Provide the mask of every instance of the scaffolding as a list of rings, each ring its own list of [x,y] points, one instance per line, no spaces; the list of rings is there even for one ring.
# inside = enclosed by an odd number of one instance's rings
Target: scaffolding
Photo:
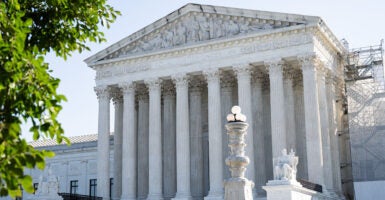
[[[376,66],[383,66],[383,50],[382,46],[383,44],[383,40],[381,40],[380,45],[365,47],[355,49],[351,49],[348,54],[346,61],[347,63],[345,66],[345,80],[349,82],[350,81],[355,81],[367,79],[375,78],[376,72]],[[383,78],[383,73],[382,76]]]
[[[347,57],[345,68],[346,95],[347,107],[349,136],[351,152],[352,177],[354,182],[362,181],[385,180],[385,124],[385,95],[383,57],[383,39],[379,45],[349,50]]]

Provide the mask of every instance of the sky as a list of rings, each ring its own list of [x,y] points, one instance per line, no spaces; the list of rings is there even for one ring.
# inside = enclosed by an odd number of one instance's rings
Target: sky
[[[193,3],[231,7],[268,11],[290,13],[317,16],[321,17],[338,39],[345,38],[349,43],[351,48],[361,47],[379,44],[381,39],[385,38],[385,1],[381,0],[303,0],[192,0],[142,0],[138,1],[130,0],[110,0],[107,2],[122,13],[109,29],[102,29],[108,42],[98,44],[88,43],[91,51],[79,53],[73,53],[72,57],[64,60],[53,55],[46,56],[46,60],[50,65],[53,70],[53,76],[62,79],[58,91],[66,96],[68,101],[62,104],[64,108],[59,115],[59,120],[62,124],[66,136],[72,136],[92,134],[96,134],[98,125],[98,104],[96,95],[93,89],[95,85],[95,71],[87,66],[83,60],[87,58],[161,18],[183,6],[189,3]],[[28,131],[28,124],[23,126],[23,136],[29,141],[31,141],[31,135]],[[114,114],[113,105],[111,102],[111,131],[113,131],[113,116]]]

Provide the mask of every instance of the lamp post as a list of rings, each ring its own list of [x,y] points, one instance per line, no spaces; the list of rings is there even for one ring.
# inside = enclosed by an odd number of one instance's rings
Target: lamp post
[[[238,106],[233,106],[231,110],[231,114],[227,115],[227,119],[228,123],[225,125],[229,139],[230,155],[226,159],[226,164],[229,168],[231,172],[231,178],[224,181],[225,193],[225,200],[253,200],[252,190],[254,183],[246,178],[245,179],[245,174],[246,168],[249,163],[249,158],[245,154],[245,145],[246,147],[245,138],[246,132],[248,125],[245,121],[246,121],[246,116],[241,113],[241,108]]]

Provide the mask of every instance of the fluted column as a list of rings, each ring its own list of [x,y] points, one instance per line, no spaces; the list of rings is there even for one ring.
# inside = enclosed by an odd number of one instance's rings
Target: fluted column
[[[112,198],[116,199],[120,197],[122,189],[122,144],[123,138],[122,140],[123,122],[123,96],[121,91],[119,90],[115,90],[112,95],[112,99],[114,104],[115,113],[114,130],[114,151],[113,168],[114,166],[113,174],[114,184],[112,190]]]
[[[190,138],[189,129],[189,115],[188,92],[188,80],[186,74],[178,74],[173,77],[176,89],[176,138],[177,160],[177,191],[176,195],[174,199],[191,199],[190,184],[190,145],[189,136]]]
[[[272,148],[271,125],[271,115],[270,108],[271,110],[270,101],[270,92],[269,77],[265,77],[262,85],[263,89],[262,91],[263,97],[262,102],[263,100],[263,127],[262,132],[264,133],[264,137],[265,145],[264,143],[265,158],[267,162],[265,162],[266,178],[267,180],[271,180],[273,179],[273,175]]]
[[[252,93],[253,99],[252,103],[253,113],[253,122],[249,122],[254,126],[253,131],[254,129],[254,141],[255,161],[259,161],[255,163],[255,188],[259,196],[266,194],[262,188],[267,182],[266,175],[266,171],[265,164],[266,160],[265,155],[265,139],[263,116],[263,93],[262,95],[263,88],[264,74],[256,74],[253,76]]]
[[[287,148],[286,141],[286,126],[285,103],[283,82],[283,65],[282,60],[278,59],[277,60],[273,60],[266,62],[267,67],[268,66],[270,82],[270,95],[271,117],[271,123],[272,145],[272,154],[273,158],[280,156],[282,149]]]
[[[303,179],[308,180],[307,160],[306,149],[306,137],[304,109],[304,102],[303,85],[303,81],[302,76],[299,71],[297,78],[295,79],[294,86],[294,95],[295,113],[295,117],[296,135],[297,133],[296,142],[296,152],[299,158],[300,162],[298,163],[297,170],[297,177]]]
[[[240,64],[234,66],[233,68],[237,76],[238,86],[238,103],[244,112],[242,112],[246,115],[248,122],[253,122],[253,118],[251,100],[251,66],[246,63]],[[254,140],[254,131],[253,126],[248,126],[247,133],[245,137],[246,141],[246,155],[249,157],[250,161],[248,168],[246,171],[246,178],[254,182],[255,178],[255,173]],[[257,196],[255,188],[253,189],[253,196]]]
[[[222,159],[222,133],[221,112],[220,91],[220,82],[219,71],[211,69],[204,72],[207,81],[208,87],[208,114],[209,136],[209,168],[210,186],[209,195],[204,199],[223,199],[223,170],[222,163],[224,162]]]
[[[97,196],[101,197],[104,199],[109,199],[109,184],[110,180],[109,173],[109,150],[110,142],[109,144],[110,120],[110,88],[107,86],[99,86],[94,88],[97,95],[99,102],[98,125],[98,132],[97,155],[97,178],[98,182],[97,187]]]
[[[163,199],[162,186],[162,149],[161,126],[161,81],[158,79],[152,79],[145,82],[149,90],[149,193],[147,199],[152,200]]]
[[[124,105],[123,118],[123,159],[122,181],[122,191],[121,200],[131,200],[136,199],[137,186],[136,181],[136,164],[137,166],[136,151],[137,147],[136,142],[137,140],[136,135],[135,124],[134,126],[135,118],[135,85],[132,83],[124,83],[119,86],[122,88]]]
[[[325,79],[326,69],[322,67],[318,67],[320,68],[317,71],[317,77],[319,101],[320,121],[321,126],[322,144],[323,165],[324,175],[324,183],[326,187],[329,191],[333,189],[332,165],[331,154],[330,138],[329,119],[327,104],[326,87]]]
[[[190,163],[190,180],[192,186],[191,190],[191,194],[194,199],[199,199],[203,198],[204,194],[204,182],[203,175],[204,171],[203,160],[203,144],[202,121],[202,87],[203,85],[201,80],[198,76],[190,79],[190,100],[189,98],[190,106],[190,152],[191,156]]]
[[[326,78],[327,103],[328,110],[329,116],[330,134],[331,144],[332,168],[333,176],[333,181],[334,191],[340,194],[342,190],[341,185],[340,161],[339,152],[339,146],[337,126],[337,116],[338,114],[336,106],[336,91],[337,84],[334,84],[334,76],[333,78],[331,73]]]
[[[222,116],[221,120],[222,122],[226,122],[226,117],[228,113],[229,109],[230,111],[233,105],[234,105],[233,100],[233,90],[235,83],[236,80],[231,74],[227,73],[223,73],[221,76],[221,116]],[[223,161],[229,156],[229,152],[228,141],[227,131],[226,129],[222,129],[222,154],[223,152],[222,159]],[[225,162],[222,162],[223,170],[223,177],[225,180],[231,177],[229,168],[228,167],[225,163]]]
[[[138,161],[137,166],[137,175],[138,173],[137,183],[138,199],[147,199],[149,180],[149,105],[147,88],[140,85],[143,87],[138,86],[137,89],[138,108],[137,125],[137,157]]]
[[[315,183],[319,184],[323,184],[324,182],[323,162],[322,143],[319,106],[318,90],[317,77],[317,71],[316,66],[318,63],[314,56],[305,56],[299,57],[302,67],[304,92],[305,118],[306,140],[308,168],[308,173],[309,181]]]
[[[164,198],[168,199],[174,197],[176,193],[177,182],[176,179],[176,144],[176,110],[175,89],[173,83],[170,81],[163,84],[163,105],[164,103],[163,110],[163,142],[163,174]]]
[[[294,106],[294,99],[293,82],[294,74],[293,69],[289,66],[288,65],[284,71],[284,78],[283,82],[284,88],[284,93],[285,97],[284,102],[285,111],[286,119],[285,117],[286,127],[286,146],[288,150],[292,149],[296,152],[297,152],[296,147],[296,134]]]

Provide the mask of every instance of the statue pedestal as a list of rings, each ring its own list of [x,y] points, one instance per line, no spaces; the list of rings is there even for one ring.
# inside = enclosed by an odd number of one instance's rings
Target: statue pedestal
[[[57,195],[36,195],[38,196],[34,196],[28,199],[29,200],[63,200],[63,198],[61,196]]]
[[[253,200],[253,196],[252,189],[254,187],[254,183],[244,178],[231,178],[225,181],[224,180],[225,194],[225,200]]]
[[[262,187],[267,193],[267,200],[299,200],[297,199],[306,200],[311,200],[313,196],[317,194],[315,191],[304,188],[297,182],[299,184],[290,184],[290,182],[288,181],[276,180],[274,181],[269,181],[267,185]]]

